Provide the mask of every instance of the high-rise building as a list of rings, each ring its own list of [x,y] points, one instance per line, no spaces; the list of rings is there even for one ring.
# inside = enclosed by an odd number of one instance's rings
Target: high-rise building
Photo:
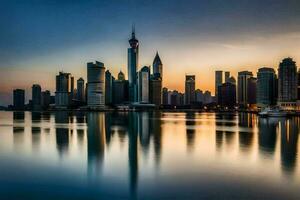
[[[297,99],[299,102],[300,98],[300,68],[297,73]]]
[[[279,66],[278,71],[278,104],[285,109],[294,109],[296,105],[297,95],[297,68],[296,64],[293,60],[292,58],[286,58],[284,59],[283,59]]]
[[[124,74],[121,70],[118,75],[118,79],[116,80],[114,80],[113,88],[113,92],[114,96],[113,101],[114,104],[121,104],[128,101],[128,82],[125,78]]]
[[[113,103],[113,90],[114,78],[108,69],[105,73],[105,104],[108,105],[112,105]]]
[[[248,82],[247,85],[247,96],[248,94],[247,101],[248,107],[253,108],[257,107],[256,106],[256,102],[257,86],[257,78],[253,77],[251,77],[246,81]]]
[[[260,68],[257,73],[257,105],[259,108],[263,108],[269,106],[274,105],[276,104],[277,96],[276,77],[275,71],[273,68],[263,67],[264,68]]]
[[[85,82],[83,78],[79,78],[77,81],[77,100],[81,102],[82,103],[86,102],[85,101]]]
[[[41,109],[41,86],[37,84],[33,84],[32,89],[32,107],[34,110],[38,110]]]
[[[105,68],[103,63],[96,61],[95,63],[91,62],[87,63],[87,79],[88,77],[87,84],[87,104],[91,109],[95,109],[102,108],[105,106]]]
[[[218,103],[221,107],[226,108],[231,108],[231,109],[235,107],[236,103],[236,85],[231,83],[231,82],[228,81],[219,86],[218,93],[219,91],[218,98]]]
[[[229,71],[225,71],[225,83],[228,82],[228,81],[230,77],[230,72]]]
[[[41,103],[42,109],[46,110],[47,109],[49,108],[51,100],[51,95],[49,90],[45,90],[47,91],[43,91],[41,94]]]
[[[17,89],[13,90],[13,106],[14,110],[24,110],[25,108],[25,90],[21,89]]]
[[[168,105],[168,88],[165,88],[165,86],[162,90],[162,104],[164,105]]]
[[[149,93],[150,75],[150,68],[146,66],[145,66],[139,71],[138,76],[138,101],[142,103],[149,103]]]
[[[186,75],[185,86],[185,105],[190,105],[195,102],[195,75]]]
[[[151,103],[157,106],[161,105],[162,99],[162,82],[161,78],[157,77],[156,79],[156,77],[152,77],[150,81],[150,103]]]
[[[217,98],[218,94],[218,87],[222,85],[223,81],[223,71],[215,71],[215,95]]]
[[[213,102],[212,95],[211,97],[211,92],[209,91],[205,91],[204,94],[204,104],[209,104]]]
[[[139,46],[139,42],[135,36],[135,31],[133,27],[131,39],[129,40],[130,48],[128,48],[128,71],[129,89],[129,101],[131,102],[135,102],[138,100],[137,89],[137,70],[138,62]]]
[[[156,55],[153,62],[153,76],[157,78],[158,77],[162,78],[163,76],[163,65],[158,53],[157,51],[156,54]]]
[[[69,106],[70,104],[71,82],[71,77],[70,73],[59,72],[59,73],[56,77],[56,83],[55,102],[55,106],[58,108],[65,108]]]
[[[248,105],[248,79],[253,76],[252,72],[246,71],[241,71],[243,72],[238,72],[238,104],[242,107],[247,107]]]
[[[71,103],[73,99],[75,99],[74,89],[75,91],[74,84],[74,78],[72,75],[70,81],[71,81],[70,84],[71,88],[70,89],[70,97]]]

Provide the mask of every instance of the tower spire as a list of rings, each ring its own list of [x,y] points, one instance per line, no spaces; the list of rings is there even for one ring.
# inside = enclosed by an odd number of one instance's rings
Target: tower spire
[[[132,38],[135,38],[135,24],[133,22],[132,27]]]

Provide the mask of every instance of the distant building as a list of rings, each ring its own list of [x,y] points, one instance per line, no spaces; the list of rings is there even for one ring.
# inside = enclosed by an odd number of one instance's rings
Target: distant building
[[[145,66],[139,71],[138,76],[138,101],[142,103],[149,103],[149,93],[150,75],[150,68],[146,66]]]
[[[257,73],[257,105],[259,108],[263,108],[269,106],[274,105],[276,104],[277,96],[277,89],[276,82],[277,76],[276,78],[275,70],[272,68],[262,67],[264,68],[260,68]]]
[[[21,89],[17,89],[13,90],[13,106],[14,110],[24,110],[25,108],[25,90]]]
[[[172,92],[170,96],[170,105],[175,106],[181,106],[185,103],[183,103],[182,94],[175,90],[173,91]]]
[[[77,100],[81,102],[82,103],[86,102],[85,101],[85,82],[83,78],[79,78],[77,81],[77,92],[76,97],[77,95]]]
[[[199,89],[198,88],[195,92],[195,102],[199,103],[203,103],[204,101],[204,96],[203,92]]]
[[[42,109],[43,109],[45,110],[49,108],[51,100],[51,95],[49,90],[45,90],[47,91],[43,91],[41,95],[41,103]]]
[[[32,87],[32,108],[35,110],[40,110],[41,108],[41,86],[37,84],[34,84]]]
[[[238,103],[241,107],[245,107],[245,109],[248,105],[248,79],[253,76],[252,72],[246,71],[241,71],[243,72],[238,72]]]
[[[185,86],[185,105],[190,105],[195,102],[195,75],[186,75]]]
[[[297,97],[297,67],[295,62],[294,62],[292,58],[287,58],[283,59],[279,66],[278,71],[278,104],[285,109],[289,110],[291,109],[295,109]]]
[[[59,73],[56,77],[56,83],[55,102],[55,106],[58,108],[65,108],[69,106],[70,104],[71,98],[70,100],[71,86],[71,77],[70,73],[59,72]]]
[[[215,95],[217,98],[218,94],[218,87],[222,85],[223,81],[223,71],[215,71]]]
[[[105,105],[105,68],[103,63],[96,61],[95,63],[91,62],[87,64],[87,78],[88,76],[87,85],[87,104],[90,108],[94,109],[103,108]]]
[[[162,104],[164,105],[168,105],[168,88],[165,88],[165,86],[162,90]]]
[[[125,76],[123,72],[121,70],[118,74],[118,79],[116,80],[114,80],[113,88],[113,92],[114,96],[113,101],[114,104],[122,104],[128,101],[128,81],[125,80]]]
[[[204,104],[209,104],[213,102],[212,95],[211,97],[211,92],[209,91],[205,91],[204,94]]]
[[[72,100],[75,99],[75,93],[74,82],[74,78],[75,77],[71,76],[70,83],[70,88],[71,86],[70,91],[70,100],[72,104]]]
[[[135,36],[135,31],[133,28],[131,39],[129,40],[130,48],[128,48],[128,72],[129,90],[129,101],[132,102],[136,102],[138,101],[137,88],[137,68],[138,64],[139,46],[139,42]]]
[[[227,81],[228,82],[224,83],[220,86],[219,85],[218,94],[218,103],[221,107],[226,108],[232,109],[233,108],[236,106],[236,85],[231,83]]]
[[[105,73],[105,104],[108,105],[112,105],[113,103],[113,88],[114,78],[111,74],[109,70],[108,69]]]
[[[246,81],[248,81],[247,86],[247,91],[248,89],[247,94],[248,94],[247,101],[248,107],[252,108],[256,108],[256,102],[257,86],[257,78],[253,77],[251,77]]]
[[[229,71],[225,71],[225,83],[228,82],[228,81],[230,77],[230,72]]]

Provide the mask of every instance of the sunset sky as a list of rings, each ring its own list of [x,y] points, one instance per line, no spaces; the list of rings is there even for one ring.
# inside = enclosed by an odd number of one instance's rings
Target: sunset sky
[[[33,83],[40,83],[43,90],[48,89],[53,93],[55,86],[55,75],[61,70],[72,73],[76,79],[82,76],[86,81],[86,63],[95,60],[101,61],[116,76],[121,69],[127,76],[127,50],[132,24],[136,26],[136,35],[140,42],[140,60],[139,69],[145,65],[151,65],[156,52],[160,54],[164,67],[163,85],[171,89],[184,90],[184,74],[196,74],[196,88],[214,91],[214,70],[231,71],[234,76],[241,70],[250,70],[256,73],[257,69],[263,66],[278,67],[279,62],[285,57],[293,57],[296,62],[300,63],[300,0],[294,0],[142,0],[61,1],[15,0],[6,1],[2,0],[0,8],[0,105],[6,105],[12,102],[11,94],[14,88],[25,88],[27,93],[27,100],[31,93],[30,88]]]

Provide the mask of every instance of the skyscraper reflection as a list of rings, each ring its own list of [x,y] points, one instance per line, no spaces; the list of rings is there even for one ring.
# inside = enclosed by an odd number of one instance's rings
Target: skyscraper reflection
[[[285,172],[289,173],[294,172],[296,165],[297,148],[298,144],[299,124],[299,118],[293,118],[285,120],[283,118],[280,122],[281,140],[281,160],[282,168]]]
[[[13,133],[24,133],[24,127],[25,117],[25,113],[21,111],[19,112],[13,112]]]
[[[158,164],[160,163],[162,144],[162,135],[161,118],[162,116],[161,112],[151,112],[150,115],[151,120],[150,123],[150,134],[153,138],[154,148],[155,159],[155,163]]]
[[[147,154],[149,149],[150,139],[150,130],[149,117],[149,113],[147,112],[139,112],[141,113],[137,113],[138,117],[138,131],[139,135],[140,143],[144,152]]]
[[[277,129],[279,122],[280,121],[276,118],[259,118],[258,123],[258,138],[259,150],[266,153],[273,155],[275,151],[276,143],[276,139]]]
[[[99,174],[102,164],[104,158],[105,144],[105,114],[103,113],[92,112],[87,114],[87,145],[88,173],[90,177],[95,174]]]
[[[254,126],[256,118],[255,118],[254,114],[246,113],[239,113],[239,124],[240,128],[239,133],[239,143],[241,151],[246,152],[250,151],[250,149],[253,145],[253,140],[254,136],[253,129],[252,129]]]
[[[69,119],[68,112],[60,111],[56,112],[55,113],[56,133],[56,143],[58,152],[61,156],[64,152],[67,152],[69,144]]]
[[[192,149],[193,151],[195,139],[195,113],[193,112],[187,112],[186,115],[186,135],[187,145],[187,149],[191,151]]]

